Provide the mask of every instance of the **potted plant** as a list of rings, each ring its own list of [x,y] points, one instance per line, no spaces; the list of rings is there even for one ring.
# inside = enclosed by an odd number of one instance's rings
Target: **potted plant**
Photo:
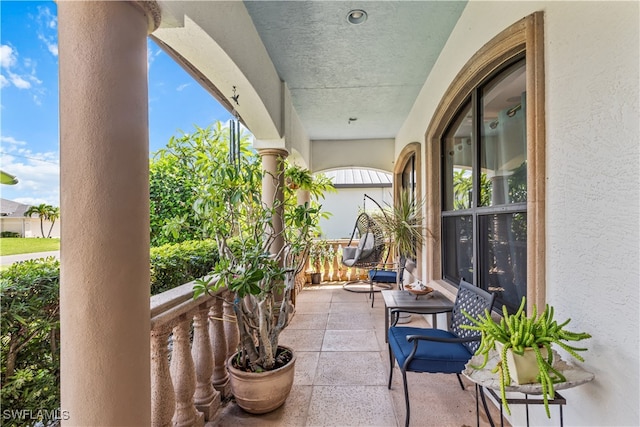
[[[227,300],[234,308],[239,336],[238,351],[226,362],[231,378],[231,387],[238,404],[249,412],[262,413],[272,410],[283,404],[292,386],[295,357],[292,349],[279,345],[279,335],[288,324],[293,310],[290,295],[295,286],[295,277],[303,269],[307,259],[311,238],[316,231],[321,211],[313,195],[322,192],[314,185],[311,202],[298,204],[292,190],[284,188],[284,202],[276,200],[264,203],[261,194],[263,175],[259,157],[247,149],[247,137],[241,140],[242,155],[239,160],[232,161],[220,149],[219,141],[203,144],[196,160],[184,162],[184,167],[189,169],[197,184],[198,197],[193,207],[200,224],[202,236],[216,240],[219,257],[211,276],[198,280],[194,286],[194,299],[205,293],[220,299],[219,289],[227,288],[232,296]],[[260,392],[261,384],[284,370],[284,385],[270,386]],[[259,384],[252,383],[246,389],[250,394],[245,398],[240,396],[242,384],[257,379]],[[175,232],[180,226],[181,219],[177,218],[167,228]],[[271,402],[255,402],[255,396],[268,399],[273,398]],[[218,132],[217,137],[224,138],[224,132]],[[274,177],[274,186],[280,180]]]
[[[317,240],[313,240],[310,246],[309,255],[309,262],[312,270],[310,274],[311,274],[311,284],[319,284],[321,281],[321,271],[322,267],[321,256],[322,250],[321,241]]]
[[[511,384],[512,379],[518,384],[537,383],[541,385],[544,404],[547,416],[550,417],[548,398],[554,399],[555,394],[554,383],[567,381],[562,373],[553,367],[554,355],[551,345],[556,344],[579,361],[585,361],[577,352],[588,350],[568,344],[568,342],[584,340],[592,336],[588,334],[571,332],[565,329],[570,320],[560,323],[554,320],[554,309],[547,304],[543,313],[537,314],[537,307],[533,305],[531,317],[525,314],[526,299],[524,296],[520,306],[515,314],[509,314],[503,305],[503,317],[497,322],[488,310],[477,319],[463,311],[464,314],[474,325],[463,325],[462,328],[478,331],[481,335],[481,343],[475,355],[483,355],[483,361],[479,366],[469,365],[474,369],[482,369],[488,364],[490,351],[498,351],[499,360],[492,372],[499,372],[501,398],[508,414],[511,414],[506,397],[506,387]],[[521,369],[526,371],[522,374],[514,372]],[[533,371],[528,367],[528,363],[533,363]]]
[[[394,255],[397,262],[396,266],[397,270],[396,281],[399,289],[401,273],[404,266],[401,260],[411,259],[415,260],[417,256],[417,248],[422,247],[425,239],[425,232],[429,230],[424,227],[424,218],[422,212],[425,203],[425,199],[419,200],[414,200],[411,193],[408,189],[403,189],[399,195],[393,206],[386,206],[381,213],[374,215],[374,219],[381,225],[385,234],[390,240],[390,249]]]

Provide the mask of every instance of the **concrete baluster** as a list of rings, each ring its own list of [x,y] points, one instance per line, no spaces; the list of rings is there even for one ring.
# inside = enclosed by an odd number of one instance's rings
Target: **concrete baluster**
[[[171,331],[170,327],[160,327],[151,331],[151,414],[152,426],[157,427],[170,427],[175,408],[175,396],[172,382],[169,370],[168,347],[168,338]]]
[[[225,334],[225,330],[223,318],[223,301],[219,298],[215,298],[209,312],[209,332],[210,344],[213,354],[213,375],[212,384],[215,389],[221,393],[223,398],[230,397],[229,378],[225,366],[227,355],[227,343]]]
[[[234,298],[234,294],[228,291],[225,295],[225,301],[223,304],[223,316],[225,320],[223,323],[224,327],[226,342],[226,352],[227,352],[225,360],[238,350],[239,334],[236,322],[236,318],[233,306],[229,301]]]
[[[176,396],[176,407],[173,419],[173,425],[176,427],[199,426],[204,426],[204,418],[203,414],[196,410],[194,402],[194,395],[196,388],[196,375],[190,347],[189,331],[190,321],[186,316],[181,316],[177,324],[173,329],[173,353],[171,361],[170,370]]]
[[[196,381],[196,390],[194,396],[194,402],[197,409],[204,414],[205,421],[212,420],[220,405],[220,394],[214,388],[212,384],[212,378],[214,366],[214,362],[209,333],[208,317],[209,307],[205,304],[201,304],[193,318],[194,332],[192,350],[192,357],[195,365]]]

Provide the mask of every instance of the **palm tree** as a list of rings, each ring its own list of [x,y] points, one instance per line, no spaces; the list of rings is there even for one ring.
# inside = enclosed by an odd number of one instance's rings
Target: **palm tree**
[[[51,223],[49,231],[47,236],[49,239],[56,220],[60,218],[60,209],[57,207],[49,206],[50,209],[47,216],[47,219],[51,221]]]
[[[33,214],[37,214],[40,219],[41,233],[43,238],[45,237],[43,224],[44,220],[50,220],[52,214],[54,217],[53,222],[60,216],[59,209],[43,203],[37,206],[31,206],[23,215],[30,218]],[[53,227],[53,223],[51,227]],[[49,235],[51,231],[50,229]]]

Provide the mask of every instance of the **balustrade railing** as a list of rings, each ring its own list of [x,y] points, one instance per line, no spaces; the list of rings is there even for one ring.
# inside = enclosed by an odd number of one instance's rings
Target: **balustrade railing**
[[[355,280],[361,279],[366,281],[368,272],[364,269],[352,267],[347,267],[342,264],[342,249],[349,245],[349,239],[336,239],[332,240],[325,240],[333,250],[333,256],[327,257],[320,267],[321,278],[322,282],[337,282]],[[314,266],[308,261],[304,271],[307,273],[306,282],[309,283],[310,281],[309,273],[316,272]],[[390,256],[386,263],[391,263],[394,261]]]
[[[232,304],[225,302],[232,297],[225,288],[212,295],[205,294],[193,300],[193,281],[180,286],[150,297],[151,317],[151,370],[152,422],[153,427],[178,426],[204,426],[205,421],[213,420],[223,400],[231,396],[225,361],[237,350],[238,336]],[[325,282],[366,279],[366,270],[344,267],[341,262],[342,248],[348,245],[349,239],[329,240],[334,250],[334,256],[325,260],[321,270]],[[307,281],[304,271],[296,279],[296,290],[300,291]],[[310,272],[313,267],[308,264],[305,271]],[[295,291],[292,296],[295,302]]]
[[[235,326],[232,306],[224,301],[224,297],[228,296],[226,289],[221,290],[213,296],[205,294],[193,300],[193,281],[160,294],[151,297],[151,363],[152,423],[153,427],[176,426],[204,426],[204,422],[213,419],[221,404],[222,399],[229,397],[230,391],[227,372],[224,365],[226,360],[236,349],[238,341],[237,330]]]

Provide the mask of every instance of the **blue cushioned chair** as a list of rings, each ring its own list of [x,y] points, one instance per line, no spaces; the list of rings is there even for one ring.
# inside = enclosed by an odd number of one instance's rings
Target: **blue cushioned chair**
[[[395,359],[398,363],[403,379],[406,411],[405,426],[409,426],[410,411],[406,372],[449,373],[455,373],[462,388],[464,388],[460,375],[467,363],[479,346],[480,336],[473,331],[462,329],[460,325],[472,323],[463,315],[462,310],[473,316],[477,317],[492,308],[495,296],[481,289],[461,280],[451,317],[451,324],[448,331],[430,328],[400,327],[395,326],[399,312],[411,312],[407,310],[391,310],[394,321],[388,332],[388,337],[390,364],[390,371],[388,387],[390,390]]]

